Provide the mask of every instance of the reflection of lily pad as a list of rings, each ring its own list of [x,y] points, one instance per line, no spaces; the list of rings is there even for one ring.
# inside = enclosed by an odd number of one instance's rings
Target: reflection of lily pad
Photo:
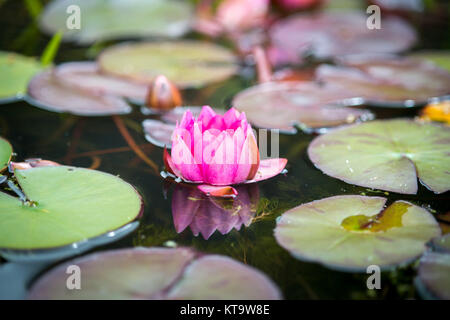
[[[385,121],[374,121],[347,127],[330,132],[313,140],[308,149],[309,157],[316,167],[331,176],[356,185],[407,194],[415,194],[418,188],[417,183],[417,176],[423,184],[436,193],[442,193],[450,189],[450,164],[449,160],[450,146],[450,127],[431,124],[423,124],[408,120],[387,120]]]
[[[12,154],[12,147],[10,143],[6,140],[2,138],[0,138],[0,171],[2,171],[5,169],[9,162],[11,158]]]
[[[55,33],[59,30],[64,30],[64,39],[76,41],[80,43],[89,43],[101,40],[105,40],[130,37],[160,36],[177,37],[182,35],[188,30],[193,12],[190,4],[186,1],[160,0],[116,0],[112,1],[96,0],[85,1],[79,0],[57,0],[46,6],[40,18],[40,28],[49,33]],[[80,20],[81,28],[68,29],[67,24],[73,21],[74,11],[66,11],[73,5],[80,7]]]
[[[275,236],[279,244],[300,259],[322,263],[328,266],[349,271],[358,271],[365,272],[368,265],[376,265],[385,268],[408,262],[420,255],[426,250],[425,243],[432,238],[440,235],[439,225],[431,214],[424,209],[403,201],[398,201],[383,210],[386,198],[350,195],[331,197],[301,205],[283,214],[277,224],[275,231]]]
[[[450,300],[450,254],[445,254],[433,252],[428,252],[421,258],[418,272],[418,276],[415,281],[415,283],[421,296],[426,299],[437,299]]]
[[[131,82],[120,78],[108,76],[99,72],[99,69],[97,64],[93,62],[72,62],[59,65],[54,70],[54,76],[60,81],[69,86],[86,90],[99,95],[115,95],[131,99],[133,102],[144,103],[148,90],[148,86]]]
[[[177,41],[179,42],[127,43],[110,47],[103,52],[98,59],[100,67],[104,72],[113,75],[119,76],[142,83],[150,85],[155,77],[162,74],[172,81],[178,86],[182,88],[189,87],[198,87],[213,82],[217,82],[225,79],[236,73],[237,67],[233,54],[228,50],[220,46],[205,42],[199,41]]]
[[[100,235],[118,228],[133,220],[140,214],[142,207],[142,202],[138,194],[133,187],[117,177],[98,171],[80,168],[61,166],[35,168],[24,170],[15,170],[15,176],[19,184],[29,201],[25,203],[13,196],[0,192],[0,248],[7,249],[39,249],[59,247]]]
[[[362,97],[370,104],[409,106],[426,103],[429,98],[438,97],[450,93],[450,74],[447,70],[441,69],[427,61],[388,55],[355,55],[339,59],[339,66],[324,65],[319,67],[316,74],[319,80],[338,85],[353,93],[355,97]]]
[[[36,59],[9,52],[0,52],[0,102],[7,102],[21,97],[25,93],[28,82],[35,73],[42,69],[41,64]]]
[[[45,275],[32,287],[29,298],[34,299],[280,299],[280,293],[274,284],[262,273],[250,267],[224,256],[214,255],[202,255],[188,248],[167,249],[161,248],[137,248],[111,251],[87,256],[57,267]],[[66,286],[67,277],[66,270],[69,264],[79,266],[82,271],[82,290],[68,290]]]
[[[417,38],[413,29],[404,21],[395,17],[383,17],[382,28],[378,30],[371,30],[367,28],[367,16],[362,13],[355,11],[353,12],[332,12],[313,15],[299,14],[280,21],[272,26],[270,33],[270,37],[273,45],[282,57],[281,61],[272,61],[276,63],[291,63],[300,62],[303,55],[312,54],[319,59],[325,59],[347,54],[372,53],[395,53],[403,51],[411,47]]]
[[[285,132],[296,132],[294,125],[299,124],[311,128],[318,128],[331,127],[354,122],[359,119],[371,118],[371,113],[367,111],[333,105],[330,104],[353,96],[340,87],[330,86],[321,86],[315,83],[309,82],[291,82],[281,83],[271,82],[255,86],[245,90],[238,94],[232,101],[232,105],[239,110],[245,112],[247,117],[251,123],[258,127],[272,129],[279,129]]]
[[[66,112],[78,115],[89,116],[98,116],[114,114],[123,114],[131,112],[131,107],[120,97],[102,94],[96,94],[92,92],[75,86],[71,86],[62,82],[50,71],[43,71],[35,76],[29,83],[27,101],[36,106],[48,110],[56,112]]]

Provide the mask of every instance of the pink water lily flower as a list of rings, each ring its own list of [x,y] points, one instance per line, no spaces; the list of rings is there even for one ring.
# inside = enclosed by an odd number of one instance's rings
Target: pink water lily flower
[[[199,116],[195,119],[189,109],[185,112],[181,121],[177,124],[172,136],[172,143],[171,156],[165,149],[164,156],[164,162],[168,171],[186,182],[201,184],[197,187],[205,193],[214,196],[235,196],[237,192],[231,185],[254,182],[264,180],[279,174],[286,167],[287,159],[280,158],[260,160],[259,149],[251,126],[247,121],[245,113],[241,113],[232,108],[223,115],[217,114],[208,106],[204,106]]]

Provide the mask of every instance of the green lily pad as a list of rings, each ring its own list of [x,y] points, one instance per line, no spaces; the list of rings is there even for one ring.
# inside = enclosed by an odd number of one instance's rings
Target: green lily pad
[[[438,66],[447,70],[450,71],[450,51],[420,51],[410,54],[409,56],[422,59],[431,61],[432,62]]]
[[[119,178],[103,172],[88,169],[63,166],[41,167],[23,170],[15,170],[14,174],[20,187],[27,198],[28,202],[23,202],[19,199],[0,191],[0,248],[22,250],[55,248],[67,245],[101,235],[107,232],[117,229],[135,219],[140,213],[142,209],[142,201],[139,195],[133,187]]]
[[[429,189],[437,193],[442,193],[450,190],[450,127],[426,123],[420,123],[409,120],[400,119],[397,120],[374,121],[338,129],[316,138],[311,143],[308,148],[308,155],[314,165],[326,174],[351,184],[366,187],[406,194],[416,194],[418,189],[417,178]]]
[[[237,72],[237,66],[235,58],[232,52],[221,46],[201,41],[178,41],[172,42],[127,43],[116,45],[108,48],[99,56],[98,61],[101,70],[106,73],[150,85],[155,77],[161,74],[168,78],[181,88],[202,86],[212,82],[218,82],[226,79]]]
[[[438,224],[432,215],[424,209],[404,201],[397,201],[385,209],[386,198],[351,195],[326,198],[301,205],[284,213],[278,221],[275,230],[275,236],[279,244],[290,252],[293,256],[303,260],[318,262],[329,267],[345,271],[366,272],[368,265],[377,265],[384,270],[397,265],[407,263],[419,256],[426,250],[425,244],[432,238],[439,236],[441,232]]]
[[[50,271],[42,277],[33,285],[29,294],[29,299],[234,299],[277,299],[281,297],[279,290],[270,279],[259,271],[225,256],[200,254],[189,248],[168,249],[164,248],[134,248],[103,252],[86,256],[59,266]],[[66,270],[69,265],[78,265],[82,271],[81,290],[68,290],[66,286],[67,277]]]
[[[11,158],[12,154],[12,147],[10,143],[6,140],[5,139],[0,137],[0,172],[4,170],[7,166]]]
[[[56,0],[49,3],[45,8],[39,20],[40,28],[51,35],[59,30],[64,30],[63,39],[85,44],[97,41],[133,37],[146,37],[150,36],[165,37],[180,37],[189,30],[193,12],[192,5],[186,1],[164,0],[116,0],[112,1],[96,0],[85,1],[81,0]],[[68,29],[66,24],[71,15],[66,10],[73,5],[80,7],[80,29]]]
[[[450,300],[450,254],[445,254],[434,252],[428,252],[421,258],[418,271],[418,275],[415,281],[416,286],[420,295],[425,299],[437,299]]]
[[[15,53],[0,51],[0,103],[4,103],[20,99],[25,94],[28,82],[32,76],[42,69],[42,67],[38,60],[33,58],[20,55]]]

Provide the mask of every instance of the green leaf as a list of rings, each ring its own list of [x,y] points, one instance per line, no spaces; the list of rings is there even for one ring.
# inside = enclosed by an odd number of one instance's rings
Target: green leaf
[[[275,230],[275,237],[278,243],[295,257],[301,260],[318,262],[335,269],[353,272],[366,272],[368,265],[377,265],[384,269],[389,269],[398,265],[410,262],[425,251],[427,242],[441,233],[439,226],[432,214],[422,208],[404,201],[396,201],[385,209],[386,198],[351,195],[345,195],[326,198],[301,205],[284,213],[278,221]],[[366,222],[372,220],[372,227],[367,226]]]
[[[39,15],[42,9],[42,5],[39,0],[25,0],[25,4],[28,11],[30,15],[33,19],[36,19]]]
[[[142,210],[142,202],[140,196],[133,187],[117,177],[98,171],[64,166],[34,168],[25,170],[15,170],[15,176],[23,192],[29,201],[24,203],[17,198],[0,191],[0,249],[31,249],[54,248],[74,243],[94,237],[116,229],[135,219]]]
[[[12,154],[12,147],[10,143],[6,140],[2,138],[0,138],[0,172],[4,170],[8,164],[11,158]]]
[[[192,87],[200,87],[213,82],[219,82],[228,78],[236,73],[238,68],[235,57],[231,51],[223,47],[214,44],[201,41],[185,41],[171,42],[146,42],[121,44],[109,47],[99,56],[98,61],[101,70],[105,73],[133,80],[142,83],[151,84],[155,77],[161,74],[165,76],[181,88]]]
[[[450,164],[449,160],[450,146],[450,127],[407,120],[386,120],[382,121],[374,121],[346,127],[332,131],[313,140],[308,149],[308,155],[314,165],[326,174],[351,184],[367,187],[407,194],[416,194],[418,189],[417,178],[428,188],[436,193],[443,193],[450,189]]]
[[[9,101],[21,98],[25,93],[29,81],[36,73],[42,69],[41,64],[36,59],[10,52],[0,51],[0,102],[9,102]]]

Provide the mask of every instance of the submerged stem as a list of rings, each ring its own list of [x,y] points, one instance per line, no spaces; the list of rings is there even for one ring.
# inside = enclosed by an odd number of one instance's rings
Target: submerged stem
[[[149,159],[136,143],[130,134],[120,117],[116,115],[113,115],[112,118],[122,136],[130,147],[136,154],[141,159],[153,169],[155,173],[159,174],[158,166],[150,159]]]

